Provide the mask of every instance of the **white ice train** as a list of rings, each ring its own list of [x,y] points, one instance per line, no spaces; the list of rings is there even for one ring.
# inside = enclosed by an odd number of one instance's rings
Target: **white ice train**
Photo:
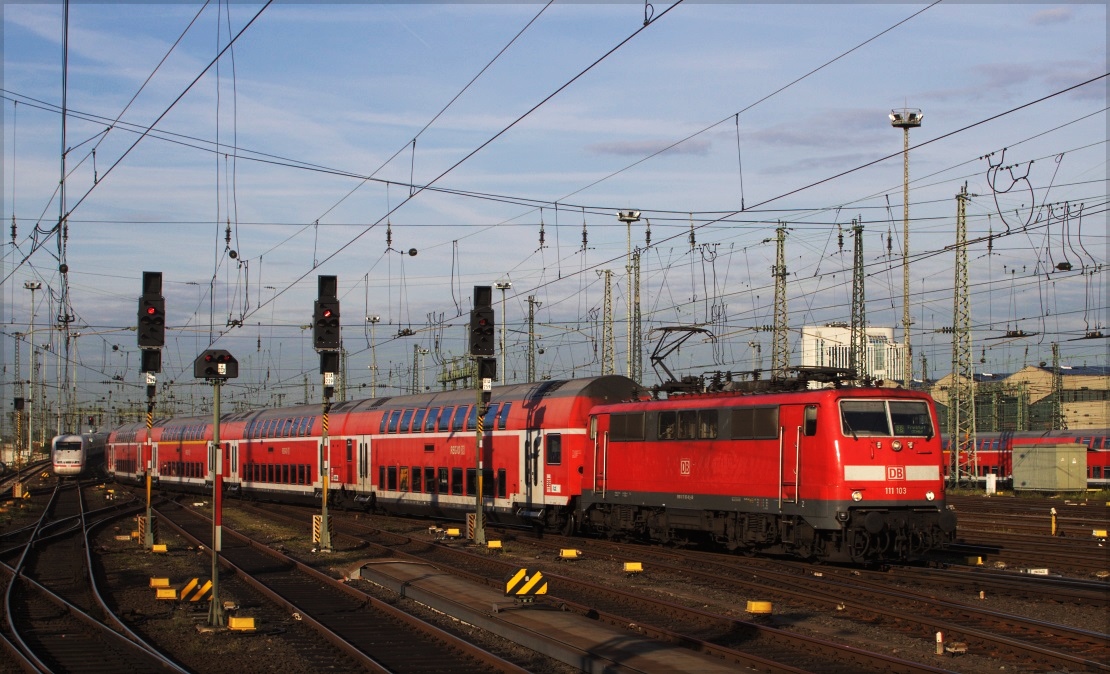
[[[77,434],[67,434],[56,436],[51,441],[51,457],[54,474],[59,477],[74,477],[87,474],[103,468],[107,433],[91,432]]]

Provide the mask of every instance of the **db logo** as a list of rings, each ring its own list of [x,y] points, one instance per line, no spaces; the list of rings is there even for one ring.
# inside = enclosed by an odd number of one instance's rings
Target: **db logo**
[[[905,480],[905,466],[887,466],[887,480]]]
[[[680,460],[680,475],[690,475],[691,471],[691,461],[687,459]]]

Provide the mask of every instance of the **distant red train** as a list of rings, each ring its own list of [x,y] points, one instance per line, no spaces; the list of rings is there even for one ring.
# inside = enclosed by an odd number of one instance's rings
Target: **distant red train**
[[[953,540],[957,519],[945,506],[942,449],[933,402],[926,394],[887,388],[831,388],[754,393],[736,391],[674,395],[657,401],[625,376],[599,377],[497,387],[483,419],[483,501],[488,520],[528,522],[547,529],[680,544],[709,543],[732,550],[761,551],[828,560],[864,562],[912,558]],[[329,411],[329,504],[457,518],[473,510],[477,486],[476,447],[477,408],[474,391],[462,390],[339,402]],[[229,493],[278,500],[320,502],[322,406],[308,405],[241,412],[222,416],[219,436],[225,450],[224,480]],[[209,490],[211,418],[190,417],[157,420],[148,437],[145,423],[115,428],[107,443],[108,470],[121,480],[141,480],[147,465],[160,485]]]
[[[1070,430],[984,432],[976,433],[976,478],[981,482],[989,475],[994,475],[1004,482],[1012,481],[1013,462],[1012,458],[1014,450],[1033,445],[1073,443],[1087,447],[1087,480],[1089,488],[1104,489],[1110,486],[1110,428]],[[946,435],[944,441],[946,461],[946,474],[950,467],[950,446]],[[965,454],[961,459],[961,465],[970,465],[970,460]]]

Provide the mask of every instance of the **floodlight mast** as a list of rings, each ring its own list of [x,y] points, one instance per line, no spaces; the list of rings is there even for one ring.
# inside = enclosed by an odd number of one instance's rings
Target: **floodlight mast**
[[[626,272],[628,281],[626,342],[628,371],[628,376],[639,384],[642,378],[640,353],[641,345],[639,299],[638,266],[634,269],[631,241],[631,224],[640,220],[641,212],[636,210],[622,210],[617,213],[618,220],[626,224],[627,242],[627,249]]]
[[[910,288],[909,269],[909,129],[921,126],[923,115],[920,109],[903,108],[892,110],[889,116],[892,126],[903,130],[904,142],[903,156],[904,160],[903,191],[903,249],[902,253],[903,267],[903,335],[904,345],[902,357],[902,378],[904,387],[909,388],[912,383],[912,357],[910,337],[910,329],[911,323],[909,301]]]

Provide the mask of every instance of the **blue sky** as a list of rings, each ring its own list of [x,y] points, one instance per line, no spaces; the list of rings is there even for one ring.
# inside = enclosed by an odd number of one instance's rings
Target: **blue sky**
[[[191,362],[213,337],[243,364],[232,398],[252,403],[300,402],[306,378],[315,401],[320,377],[308,330],[317,273],[338,275],[352,396],[365,395],[372,382],[369,315],[382,317],[373,330],[379,392],[396,393],[411,384],[414,349],[427,349],[420,378],[433,387],[439,361],[462,355],[472,286],[507,278],[508,380],[525,380],[528,296],[537,299],[538,375],[559,378],[599,373],[603,269],[613,270],[617,371],[624,372],[627,231],[615,211],[637,208],[651,225],[641,264],[644,327],[703,324],[721,338],[716,346],[689,343],[669,365],[681,374],[752,367],[751,341],[761,341],[764,366],[770,365],[770,336],[750,328],[772,323],[773,228],[785,222],[790,327],[850,318],[852,218],[864,221],[868,322],[901,331],[902,135],[886,118],[892,108],[922,108],[925,123],[911,132],[911,333],[918,373],[924,353],[934,378],[949,371],[951,339],[935,330],[951,324],[956,194],[967,181],[969,239],[1012,233],[968,248],[977,370],[1007,373],[1050,358],[1050,343],[1059,341],[1066,364],[1107,364],[1108,340],[1069,341],[1106,325],[1107,80],[1060,92],[1108,72],[1105,3],[766,4],[700,2],[655,6],[646,28],[643,4],[274,4],[266,8],[209,70],[216,53],[260,11],[262,4],[80,4],[70,6],[66,191],[70,235],[65,245],[80,397],[117,406],[143,397],[133,330],[142,270],[163,271],[170,324],[162,376],[181,402],[206,390],[192,379]],[[61,3],[4,4],[3,213],[17,223],[16,243],[4,239],[4,332],[26,332],[32,309],[24,281],[43,282],[35,311],[40,347],[61,285],[56,237],[36,248],[31,232],[53,229],[59,217],[63,21]],[[992,340],[1011,328],[1041,334],[1022,340]],[[633,226],[632,246],[645,246],[644,221]],[[10,382],[14,339],[3,341]],[[989,163],[1006,167],[992,190]],[[1047,272],[1066,259],[1072,272]]]

